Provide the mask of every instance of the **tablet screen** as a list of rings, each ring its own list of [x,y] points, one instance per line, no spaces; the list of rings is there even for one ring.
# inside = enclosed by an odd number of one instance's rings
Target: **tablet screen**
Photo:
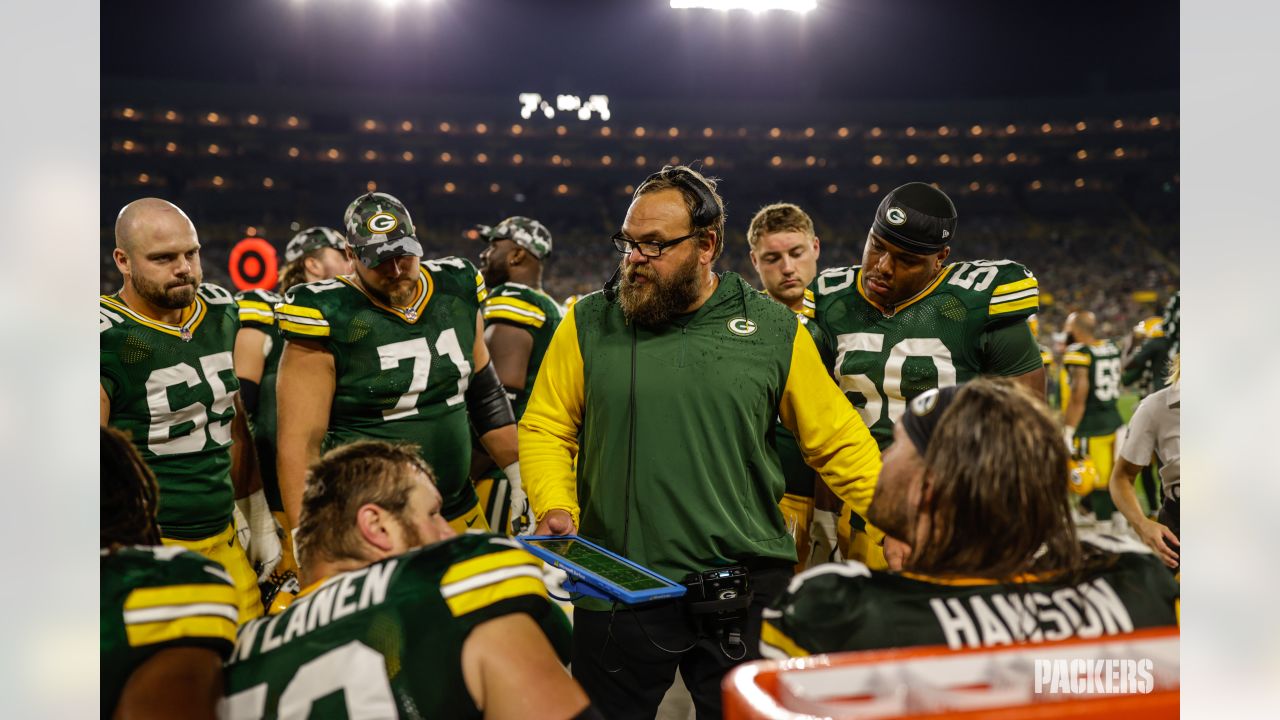
[[[584,569],[588,570],[631,592],[672,587],[671,585],[638,570],[596,549],[572,539],[540,539],[527,542],[545,549]]]

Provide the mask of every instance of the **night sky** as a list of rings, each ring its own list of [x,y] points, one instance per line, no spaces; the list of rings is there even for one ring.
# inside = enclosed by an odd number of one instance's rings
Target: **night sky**
[[[819,0],[819,8],[803,16],[793,14],[671,10],[666,0],[403,0],[391,11],[377,0],[273,0],[194,2],[116,0],[102,5],[102,76],[275,86],[350,87],[473,96],[506,95],[524,90],[674,100],[703,97],[786,101],[904,99],[930,100],[1109,95],[1178,89],[1178,4],[1172,0],[1050,3],[977,0]]]

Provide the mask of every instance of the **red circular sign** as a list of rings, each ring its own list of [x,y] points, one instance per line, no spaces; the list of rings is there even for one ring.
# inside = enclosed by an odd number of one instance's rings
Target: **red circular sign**
[[[234,246],[230,255],[229,270],[233,283],[238,290],[263,289],[274,289],[278,281],[278,260],[275,248],[265,239],[257,237],[249,237],[241,240]]]

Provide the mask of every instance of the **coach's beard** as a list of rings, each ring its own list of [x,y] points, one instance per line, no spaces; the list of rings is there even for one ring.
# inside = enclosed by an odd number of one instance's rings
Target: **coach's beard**
[[[624,260],[622,278],[619,288],[619,299],[622,310],[627,319],[642,326],[653,327],[664,325],[683,312],[698,299],[700,292],[698,271],[699,265],[697,255],[692,255],[687,264],[678,268],[671,278],[664,280],[647,265],[626,265]],[[636,275],[641,275],[649,281],[643,284],[636,284]]]

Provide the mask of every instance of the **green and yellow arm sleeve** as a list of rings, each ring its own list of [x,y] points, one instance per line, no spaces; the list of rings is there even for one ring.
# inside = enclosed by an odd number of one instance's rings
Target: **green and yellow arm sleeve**
[[[578,433],[582,423],[584,399],[584,371],[574,315],[572,308],[557,328],[545,354],[526,408],[518,426],[518,442],[523,484],[535,516],[539,521],[550,510],[561,509],[570,513],[576,528],[579,518],[574,460],[578,451]]]
[[[795,435],[804,459],[839,497],[865,520],[881,466],[880,452],[866,425],[824,367],[813,339],[803,327],[795,335],[790,366],[780,405],[780,417],[783,425]],[[880,541],[884,534],[868,524],[868,532],[874,541]]]

